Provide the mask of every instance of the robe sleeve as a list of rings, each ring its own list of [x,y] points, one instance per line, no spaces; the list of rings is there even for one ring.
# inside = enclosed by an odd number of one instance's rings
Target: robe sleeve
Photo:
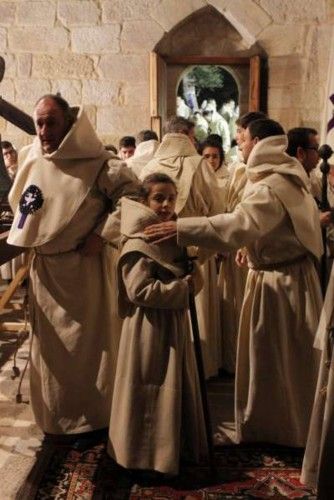
[[[139,185],[139,181],[133,172],[127,167],[125,163],[118,159],[114,158],[107,161],[97,181],[98,187],[110,201],[108,211],[99,223],[94,232],[117,247],[119,242],[120,234],[120,200],[122,196],[134,196],[138,195]]]
[[[211,217],[200,217],[180,218],[177,222],[177,231],[178,245],[183,246],[196,245],[218,251],[226,251],[240,248],[246,246],[272,231],[276,227],[288,216],[282,204],[269,187],[264,185],[260,185],[242,201],[232,213],[221,214]]]
[[[122,277],[129,301],[138,306],[160,309],[183,309],[188,307],[188,302],[189,288],[187,282],[183,279],[176,278],[166,283],[154,277],[156,273],[156,266],[155,262],[139,253],[132,253],[122,265]]]

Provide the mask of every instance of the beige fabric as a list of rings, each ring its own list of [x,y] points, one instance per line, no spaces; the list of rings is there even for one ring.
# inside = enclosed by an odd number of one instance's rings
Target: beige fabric
[[[178,193],[176,212],[179,216],[185,217],[197,215],[209,215],[224,212],[226,207],[226,187],[221,185],[212,168],[209,168],[205,160],[198,155],[193,145],[187,136],[183,134],[166,134],[152,161],[143,169],[140,178],[142,179],[150,173],[159,172],[167,174],[176,182]],[[217,375],[220,365],[221,333],[219,315],[219,298],[217,286],[217,276],[215,258],[211,256],[211,260],[204,263],[202,269],[204,284],[202,291],[196,296],[196,304],[206,377]]]
[[[250,268],[240,320],[236,368],[235,413],[236,433],[231,436],[236,441],[264,441],[293,446],[305,446],[318,368],[318,354],[312,347],[322,303],[318,277],[313,262],[307,255],[313,250],[317,255],[321,242],[308,242],[308,247],[304,246],[296,236],[295,227],[297,215],[293,225],[291,215],[295,215],[292,207],[287,211],[270,182],[250,182],[242,201],[233,213],[206,218],[191,218],[178,220],[178,240],[181,245],[194,245],[198,244],[222,251],[247,246]],[[298,221],[305,226],[299,228],[299,234],[310,234],[315,241],[319,236],[319,231],[314,231],[314,221],[317,216],[317,207],[309,203],[307,193],[301,184],[298,199],[303,203],[295,213],[306,212]],[[280,175],[281,184],[279,194],[285,182],[285,202],[290,196],[292,205],[296,199],[296,186],[290,182],[290,176]],[[259,141],[257,147],[260,154],[261,142],[265,150],[269,140]],[[265,270],[268,265],[272,270]]]
[[[280,201],[284,206],[292,222],[297,237],[302,244],[317,258],[321,257],[323,250],[318,211],[314,211],[315,203],[312,195],[309,191],[311,187],[310,181],[303,167],[296,159],[291,157],[285,153],[287,145],[287,140],[286,136],[278,136],[265,138],[254,147],[247,162],[246,176],[253,182],[259,181],[271,187]],[[289,180],[289,190],[286,186],[286,180]]]
[[[83,256],[78,250],[88,235],[98,227],[101,232],[111,234],[119,224],[119,216],[117,212],[108,215],[105,208],[110,204],[115,207],[121,194],[131,194],[138,187],[134,176],[119,159],[111,159],[103,164],[98,176],[68,224],[44,244],[36,246],[30,274],[31,282],[29,297],[33,338],[31,362],[31,401],[37,424],[46,432],[58,434],[83,432],[106,427],[109,422],[111,398],[119,337],[119,325],[115,319],[115,310],[112,305],[115,301],[115,281],[111,282],[114,255],[110,256],[106,245],[101,255]],[[24,185],[31,183],[35,167],[39,170],[39,158],[31,164]],[[76,136],[77,127],[73,127],[69,134],[68,139],[79,144],[77,137],[70,138],[71,133]],[[82,168],[87,168],[85,144],[83,147],[83,156]],[[53,198],[58,196],[58,185],[52,182]],[[52,166],[52,172],[56,167],[56,162],[50,161],[45,167]],[[59,148],[57,158],[61,157],[65,140]],[[79,161],[80,146],[77,147],[75,163]],[[48,206],[53,206],[51,198]],[[79,164],[75,168],[79,173]]]
[[[119,263],[120,284],[119,289],[123,296],[120,301],[122,312],[127,311],[122,331],[110,423],[108,452],[118,463],[127,468],[152,469],[173,475],[178,472],[180,453],[197,460],[206,450],[197,375],[192,348],[187,314],[188,298],[188,286],[185,280],[179,277],[183,270],[179,263],[176,267],[175,258],[177,254],[182,258],[182,250],[175,245],[163,242],[157,245],[147,245],[139,234],[156,215],[147,207],[125,200],[123,206],[122,226],[130,239],[125,242]],[[153,258],[158,255],[158,262]],[[161,247],[157,252],[156,246]]]
[[[153,157],[156,151],[159,146],[159,142],[153,139],[152,140],[144,141],[137,145],[134,155],[126,161],[127,165],[136,175],[138,178],[140,175],[142,170],[146,165]]]
[[[101,142],[95,134],[83,109],[80,109],[77,119],[57,150],[50,154],[42,154],[40,142],[37,137],[25,154],[25,158],[19,169],[12,188],[9,194],[9,201],[14,213],[14,221],[7,241],[12,245],[30,247],[43,244],[49,241],[62,231],[72,219],[75,213],[91,189],[105,161],[113,156],[110,152],[105,151]],[[31,185],[37,186],[41,191],[44,201],[40,209],[28,215],[23,227],[19,228],[19,223],[22,217],[22,213],[18,205],[23,192]]]
[[[334,284],[334,268],[332,267],[331,273],[325,299],[324,307],[322,311],[317,333],[315,346],[322,350],[320,367],[317,386],[309,431],[302,469],[301,481],[309,486],[318,488],[318,498],[322,500],[331,498],[334,493],[334,484],[332,470],[334,458],[333,450],[334,448],[334,377],[333,370],[334,366],[333,335],[333,306]]]
[[[244,296],[244,292],[248,271],[248,267],[240,267],[235,264],[236,251],[224,252],[219,270],[218,281],[218,286],[220,294],[221,305],[222,329],[222,359],[221,364],[223,369],[230,373],[234,373],[235,371],[237,340],[239,320]],[[236,207],[241,200],[247,182],[246,167],[245,163],[239,163],[234,165],[228,186],[227,199],[226,203],[227,207],[227,212],[233,212]]]

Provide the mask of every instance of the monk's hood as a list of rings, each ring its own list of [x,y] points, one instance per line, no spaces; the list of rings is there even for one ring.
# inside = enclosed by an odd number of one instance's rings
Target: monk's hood
[[[120,231],[122,236],[122,240],[123,247],[121,253],[121,258],[126,254],[131,252],[138,251],[158,262],[162,266],[168,269],[176,276],[180,276],[185,274],[184,265],[181,261],[183,253],[182,249],[176,245],[176,239],[166,240],[156,244],[147,243],[144,233],[144,230],[147,226],[161,222],[157,214],[147,206],[123,196],[121,203],[121,222]]]
[[[299,162],[285,153],[287,145],[287,139],[285,135],[268,137],[258,142],[253,149],[248,159],[246,167],[246,174],[251,183],[255,184],[259,183],[269,186],[284,206],[291,220],[296,236],[305,248],[317,258],[321,257],[323,250],[319,214],[315,201],[309,190],[310,188],[310,181],[305,171]]]
[[[248,158],[246,172],[249,179],[253,182],[255,182],[274,173],[288,176],[290,180],[308,190],[310,187],[310,181],[304,169],[298,160],[288,155],[286,152],[288,141],[284,134],[279,136],[271,136],[261,140],[256,144]]]
[[[161,222],[159,218],[155,212],[147,206],[126,197],[121,198],[121,219],[120,232],[124,239],[139,238],[145,240],[144,230],[147,226]]]
[[[44,154],[41,148],[40,140],[36,138],[31,145],[25,148],[19,156],[19,169],[13,185],[9,195],[9,202],[14,213],[14,219],[8,239],[10,244],[26,247],[38,246],[51,240],[66,227],[95,183],[105,161],[115,155],[105,150],[103,145],[98,138],[83,109],[76,108],[74,112],[77,116],[76,120],[56,151],[50,154]]]
[[[165,135],[152,160],[146,165],[150,172],[162,172],[171,177],[177,187],[178,194],[175,211],[178,215],[186,204],[192,184],[192,178],[198,166],[203,159],[197,152],[194,146],[190,140],[185,134],[175,133],[171,133]]]

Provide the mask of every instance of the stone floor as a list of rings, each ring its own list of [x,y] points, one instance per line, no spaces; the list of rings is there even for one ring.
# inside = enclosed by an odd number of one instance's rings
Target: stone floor
[[[22,381],[20,392],[22,396],[22,403],[17,403],[16,401],[21,375],[24,370],[29,354],[30,339],[25,329],[24,316],[24,311],[17,309],[12,310],[9,308],[0,314],[0,322],[13,321],[20,323],[21,332],[17,333],[12,332],[0,331],[0,478],[0,500],[10,500],[15,498],[16,492],[24,480],[35,460],[35,454],[41,444],[42,434],[35,424],[29,402],[29,374],[27,370]],[[20,289],[15,295],[13,302],[13,307],[17,308],[23,305],[25,293],[25,289]],[[13,370],[17,338],[20,345],[16,355],[16,362]],[[4,291],[4,284],[0,283],[0,292]]]

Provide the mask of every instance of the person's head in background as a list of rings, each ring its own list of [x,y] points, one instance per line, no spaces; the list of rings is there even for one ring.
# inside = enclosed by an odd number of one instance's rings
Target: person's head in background
[[[288,146],[286,152],[291,156],[297,158],[302,165],[308,176],[312,170],[316,167],[319,161],[319,142],[318,133],[315,129],[306,127],[298,127],[289,130],[287,134],[288,140]]]
[[[1,143],[2,153],[4,160],[5,165],[7,169],[12,169],[16,167],[17,165],[18,154],[11,142],[7,141],[2,141]]]
[[[242,150],[241,145],[243,141],[244,137],[244,133],[250,123],[256,120],[261,119],[266,119],[267,115],[262,112],[259,111],[255,112],[250,112],[246,113],[240,117],[236,120],[236,135],[235,140],[237,144],[239,150]]]
[[[201,145],[200,151],[208,166],[212,168],[214,171],[218,170],[223,163],[225,158],[224,151],[222,145],[222,139],[219,135],[215,134],[210,134],[207,138]]]
[[[195,137],[194,130],[195,126],[194,122],[190,120],[180,116],[171,116],[166,123],[164,129],[165,134],[172,133],[178,133],[186,135],[190,140],[195,145]]]
[[[174,217],[177,194],[177,190],[175,182],[168,176],[162,173],[153,173],[144,178],[140,192],[140,198],[144,204],[150,208],[159,216],[160,220],[164,222],[170,220]]]
[[[143,142],[149,141],[150,140],[154,140],[158,141],[158,137],[156,133],[153,131],[149,129],[146,129],[139,132],[136,138],[136,143],[137,145]]]
[[[119,144],[119,156],[122,160],[126,160],[133,156],[136,148],[136,142],[134,137],[132,136],[125,136],[120,139]]]
[[[244,139],[241,145],[244,159],[246,163],[253,149],[257,143],[264,139],[268,137],[284,135],[285,134],[284,130],[281,125],[277,122],[270,119],[266,118],[264,119],[260,119],[250,122],[246,129],[244,133]]]

